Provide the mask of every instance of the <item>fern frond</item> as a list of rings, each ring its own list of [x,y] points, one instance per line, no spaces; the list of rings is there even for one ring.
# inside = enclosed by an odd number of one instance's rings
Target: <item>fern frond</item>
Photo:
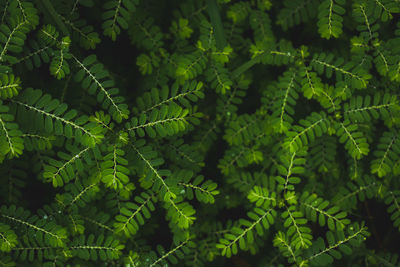
[[[328,231],[326,235],[327,246],[322,238],[318,238],[314,244],[305,253],[307,258],[301,263],[309,263],[314,266],[325,266],[332,263],[335,258],[340,258],[342,255],[342,253],[348,255],[352,253],[352,247],[359,247],[364,240],[369,236],[366,226],[363,224],[359,225],[357,223],[346,227],[345,231],[340,231],[334,232]]]
[[[121,96],[118,96],[119,90],[114,87],[114,81],[109,78],[109,74],[107,70],[105,70],[103,64],[97,62],[97,58],[95,55],[91,55],[87,57],[81,62],[75,56],[71,56],[77,63],[80,69],[74,76],[75,81],[81,82],[82,88],[88,90],[89,94],[94,94],[98,90],[97,96],[97,100],[101,103],[103,108],[107,108],[114,120],[118,122],[122,122],[122,119],[127,119],[129,114],[128,106],[124,103],[125,99]]]
[[[12,74],[2,74],[4,75],[0,75],[0,99],[4,99],[11,98],[17,95],[21,89],[21,87],[20,82],[21,84],[20,78],[16,77]]]
[[[281,26],[284,31],[297,25],[303,22],[307,22],[311,19],[315,18],[318,12],[318,1],[314,0],[286,0],[282,2],[284,6],[279,12],[277,18],[277,24],[281,25]]]
[[[91,149],[88,147],[82,149],[78,149],[75,147],[71,147],[72,155],[66,153],[61,151],[57,153],[58,156],[62,161],[57,160],[53,158],[48,158],[48,164],[44,164],[43,169],[44,167],[43,177],[46,182],[50,182],[55,187],[59,187],[69,183],[70,180],[74,179],[78,175],[82,175],[84,172],[84,164],[82,159],[87,159],[88,161],[91,159],[88,159]]]
[[[246,154],[251,156],[252,149],[247,147],[235,146],[225,151],[225,153],[224,157],[220,159],[218,166],[219,169],[221,169],[221,172],[225,175],[231,174],[237,172],[236,167],[242,168],[247,166],[252,163],[246,158]]]
[[[345,148],[353,158],[360,159],[364,155],[368,155],[369,151],[369,145],[367,141],[362,132],[358,131],[357,132],[358,128],[357,124],[351,124],[349,120],[345,120],[344,122],[335,122],[334,126],[336,130],[336,134],[339,138],[339,143],[345,143]]]
[[[18,1],[9,1],[9,13],[10,11],[12,17],[17,17],[15,16],[21,17],[24,22],[32,29],[35,29],[36,27],[39,23],[39,18],[38,11],[35,7],[33,3],[28,1],[16,0]]]
[[[96,261],[99,259],[102,261],[113,260],[120,258],[124,245],[120,244],[119,240],[114,238],[111,236],[98,235],[97,238],[92,234],[88,236],[81,235],[75,238],[71,243],[71,246],[67,249],[70,249],[73,255],[85,260],[89,260]]]
[[[132,147],[148,169],[145,179],[147,183],[153,184],[153,190],[157,191],[160,190],[159,194],[164,201],[168,202],[172,199],[176,199],[176,195],[173,191],[173,187],[177,183],[167,178],[165,180],[162,176],[167,177],[171,174],[169,170],[157,170],[156,168],[164,163],[164,160],[160,157],[158,157],[156,152],[152,150],[151,146],[145,146],[145,141],[142,139],[135,142],[135,144],[130,143]]]
[[[317,75],[315,72],[312,72],[310,67],[306,66],[304,66],[304,67],[300,69],[300,76],[303,78],[301,82],[303,94],[307,99],[315,98],[319,96],[324,94],[324,86],[321,81],[321,80]]]
[[[250,191],[247,196],[250,202],[255,202],[255,205],[258,207],[262,206],[265,210],[266,209],[271,206],[273,207],[276,206],[277,200],[276,193],[275,191],[269,192],[267,188],[259,186],[254,186]]]
[[[354,62],[349,62],[345,64],[344,59],[339,57],[333,62],[335,56],[332,54],[319,53],[321,54],[315,54],[311,62],[311,66],[321,75],[324,71],[327,78],[331,78],[334,71],[336,73],[336,77],[338,81],[345,81],[354,88],[359,89],[366,88],[368,84],[368,81],[372,76],[364,70],[356,67]]]
[[[319,138],[318,138],[310,145],[310,149],[308,154],[309,156],[309,165],[316,169],[320,172],[326,173],[332,170],[334,166],[336,157],[337,149],[336,137],[330,136],[325,135]]]
[[[395,163],[399,161],[400,157],[400,146],[397,133],[392,131],[384,132],[378,143],[377,148],[373,153],[375,159],[371,161],[371,172],[372,174],[376,173],[379,177],[383,177],[392,172],[394,167]]]
[[[229,70],[223,66],[224,65],[218,62],[213,62],[210,67],[205,70],[204,75],[206,76],[206,80],[210,83],[211,88],[215,89],[217,93],[222,94],[226,94],[226,92],[230,90],[232,85],[233,85],[233,81],[231,80]]]
[[[230,6],[229,7],[226,16],[232,20],[234,24],[237,24],[242,22],[246,19],[249,14],[251,9],[250,4],[249,2],[239,2],[235,3]]]
[[[260,62],[263,64],[271,64],[280,66],[281,65],[288,65],[295,61],[297,52],[293,47],[292,43],[282,38],[277,44],[273,44],[269,42],[260,42],[250,45],[250,52],[252,55],[252,59],[248,62],[244,64],[254,64]]]
[[[120,28],[128,29],[128,22],[131,18],[131,14],[136,10],[135,6],[138,4],[139,0],[111,0],[103,4],[104,11],[102,15],[103,22],[102,27],[104,31],[104,35],[109,36],[115,42],[116,38],[120,33]]]
[[[238,225],[231,228],[228,232],[223,235],[223,238],[220,238],[218,244],[216,245],[218,249],[221,249],[221,255],[229,258],[233,255],[236,255],[238,252],[238,248],[242,250],[248,250],[249,246],[254,243],[255,236],[260,236],[264,235],[265,231],[269,229],[272,224],[274,223],[274,219],[277,215],[275,210],[271,208],[269,209],[265,209],[257,207],[252,211],[248,212],[247,214],[250,220],[244,219],[240,219]]]
[[[262,42],[271,42],[275,40],[273,31],[272,30],[272,23],[270,18],[267,13],[264,12],[259,10],[253,10],[250,12],[249,21],[250,25],[254,32],[254,39],[255,43]]]
[[[128,176],[130,173],[129,169],[127,168],[128,162],[124,157],[125,151],[116,145],[113,146],[108,146],[106,149],[106,153],[103,158],[100,164],[101,174],[101,180],[105,185],[106,187],[110,187],[116,190],[121,189],[130,181]]]
[[[0,99],[0,161],[1,163],[1,158],[7,156],[8,158],[17,157],[23,153],[24,145],[22,137],[21,139],[22,133],[18,128],[18,124],[14,122],[14,116],[6,112],[10,111],[8,106],[4,106]]]
[[[186,229],[193,224],[197,217],[193,216],[196,212],[194,208],[187,202],[184,202],[182,197],[178,195],[175,199],[170,198],[166,201],[165,202],[164,207],[165,207],[167,211],[167,216],[166,214],[167,219],[168,219],[180,228],[182,229]]]
[[[125,202],[116,218],[116,222],[114,223],[114,227],[116,232],[122,232],[128,237],[134,236],[139,229],[140,225],[144,225],[145,219],[149,219],[151,216],[151,212],[155,210],[154,202],[156,202],[156,199],[153,194],[149,194],[152,192],[142,192],[141,194],[135,197],[135,202]]]
[[[25,45],[24,50],[26,51],[23,57],[18,59],[14,64],[22,63],[24,62],[26,67],[31,71],[35,68],[39,68],[44,63],[49,63],[51,56],[53,52],[51,45],[45,44],[41,39],[37,40],[33,39],[30,39],[27,45]]]
[[[361,178],[357,178],[355,181],[347,182],[346,186],[340,187],[337,194],[333,198],[331,202],[333,204],[340,207],[343,211],[348,211],[357,207],[358,200],[362,202],[375,196],[377,191],[378,185],[374,179],[370,176],[367,175]]]
[[[344,109],[344,118],[357,123],[370,122],[371,118],[376,119],[380,117],[384,120],[390,117],[390,113],[394,111],[399,109],[398,101],[395,95],[386,94],[382,95],[378,93],[376,93],[373,98],[373,103],[371,103],[371,97],[368,95],[364,97],[360,96],[352,97],[349,103],[345,103],[343,107]]]
[[[8,52],[10,52],[13,54],[17,54],[22,52],[23,48],[22,48],[26,40],[26,36],[30,30],[28,23],[19,17],[14,17],[9,20],[8,24],[0,24],[0,63],[4,63],[7,62],[12,64],[17,61],[16,57]]]
[[[57,30],[56,27],[50,24],[46,24],[48,25],[44,25],[38,32],[37,35],[39,39],[39,41],[45,43],[43,44],[48,45],[54,47],[55,47],[61,44],[60,43],[59,38],[60,34]]]
[[[150,13],[146,11],[141,9],[136,11],[133,20],[133,26],[128,29],[129,35],[133,43],[137,45],[138,47],[143,48],[150,51],[157,51],[157,49],[163,46],[164,42],[164,34],[161,30],[159,26],[155,25],[154,20]]]
[[[346,4],[344,0],[324,0],[319,4],[318,11],[318,21],[317,25],[318,27],[318,31],[322,38],[330,39],[331,37],[338,38],[342,31],[343,23],[342,25],[343,19],[342,17],[345,13],[345,9],[342,7]]]
[[[394,253],[386,252],[388,253],[380,253],[378,254],[372,253],[370,262],[374,264],[377,263],[382,264],[382,266],[389,267],[398,267],[400,264],[399,259],[399,255]]]
[[[78,16],[76,15],[68,19],[61,15],[58,16],[63,20],[64,23],[70,27],[73,33],[72,38],[74,40],[79,40],[79,45],[85,49],[87,50],[91,49],[95,49],[97,44],[99,44],[101,41],[98,33],[94,31],[93,26],[89,25],[87,25],[86,21],[83,19],[78,19]]]
[[[54,76],[59,80],[70,74],[70,69],[67,58],[68,59],[72,58],[71,57],[71,56],[66,49],[60,49],[55,52],[53,57],[50,63],[49,70],[50,68],[50,73]]]
[[[386,205],[389,205],[388,209],[387,209],[389,214],[391,214],[391,219],[393,222],[394,227],[398,228],[399,232],[400,230],[400,193],[399,189],[394,191],[388,191],[384,196],[384,201]]]
[[[314,141],[316,137],[321,137],[325,133],[326,133],[330,125],[329,121],[326,117],[325,113],[321,112],[322,113],[313,113],[304,120],[300,120],[299,124],[303,125],[301,126],[296,125],[292,127],[292,131],[286,132],[287,137],[283,143],[283,147],[287,149],[292,153],[300,149],[305,146]]]
[[[307,222],[307,219],[304,218],[302,212],[296,210],[296,206],[289,206],[281,215],[282,219],[284,219],[284,227],[289,229],[287,231],[287,236],[290,241],[290,246],[294,248],[294,250],[298,250],[302,248],[308,248],[312,244],[311,239],[312,241],[311,228],[304,226]]]
[[[6,224],[0,223],[0,251],[5,252],[10,252],[12,248],[14,248],[18,243],[17,236],[14,231],[10,228],[10,226]]]
[[[189,122],[186,118],[189,112],[189,110],[181,108],[180,106],[172,102],[171,104],[167,105],[162,105],[159,109],[153,108],[150,114],[146,115],[146,113],[141,113],[139,117],[133,117],[130,122],[126,123],[126,127],[131,136],[134,137],[137,135],[142,138],[146,133],[150,138],[154,138],[158,135],[162,137],[174,135],[181,131],[185,130]]]
[[[246,86],[246,81],[242,81],[242,84],[235,85],[232,89],[224,95],[220,95],[220,98],[217,99],[217,108],[216,108],[218,113],[225,115],[229,118],[230,117],[234,114],[237,113],[238,107],[243,101],[242,99],[246,94],[246,90],[248,87],[248,83]]]
[[[36,151],[45,150],[50,150],[52,147],[52,143],[55,139],[55,136],[45,136],[33,134],[22,134],[21,137],[23,137],[24,141],[24,147],[27,151],[31,151],[36,150]]]
[[[352,14],[355,21],[359,23],[357,30],[361,32],[360,37],[368,41],[378,38],[378,31],[381,25],[376,23],[379,18],[377,12],[375,4],[377,4],[376,1],[355,1],[353,4],[353,10]]]
[[[298,184],[301,180],[300,178],[292,175],[301,174],[305,171],[303,166],[306,161],[305,157],[307,152],[304,148],[299,150],[292,153],[283,153],[280,157],[280,163],[277,167],[279,175],[275,177],[278,184],[278,189],[283,190],[294,190],[293,184]]]
[[[67,236],[66,230],[53,222],[47,222],[43,219],[41,219],[35,215],[30,217],[30,212],[20,207],[17,207],[13,205],[9,207],[3,205],[0,209],[0,217],[9,221],[20,224],[28,233],[28,238],[33,239],[39,238],[45,241],[44,243],[49,246],[54,247],[64,247]],[[35,234],[41,236],[39,237],[35,237]]]
[[[96,207],[89,207],[91,208],[85,210],[85,211],[82,215],[81,213],[81,218],[95,227],[94,230],[97,233],[102,232],[105,230],[110,231],[108,232],[115,233],[114,229],[110,226],[110,215],[107,213],[102,212],[97,210]]]
[[[350,220],[346,218],[347,214],[346,212],[340,210],[337,206],[333,206],[328,203],[330,202],[319,197],[315,194],[311,194],[307,191],[305,191],[300,198],[299,202],[300,204],[300,209],[310,221],[316,222],[318,217],[318,222],[320,226],[324,226],[327,222],[328,228],[332,231],[339,231],[344,229],[346,225],[350,223]]]
[[[204,176],[200,175],[195,177],[193,171],[181,170],[174,174],[175,179],[181,182],[177,183],[185,188],[181,192],[188,198],[186,199],[192,200],[195,196],[197,200],[204,203],[208,203],[213,204],[215,200],[214,196],[219,194],[219,190],[216,190],[217,186],[218,185],[211,180],[204,181]]]
[[[13,258],[22,261],[29,262],[30,265],[34,261],[41,261],[45,262],[47,260],[53,260],[57,257],[59,257],[61,263],[62,261],[61,256],[59,252],[56,248],[51,247],[46,244],[43,239],[35,238],[30,238],[30,239],[24,236],[20,240],[20,245],[12,250]],[[0,259],[3,260],[3,257]],[[11,265],[14,266],[16,265]]]
[[[295,250],[290,243],[288,236],[284,233],[280,231],[278,231],[273,241],[273,246],[278,247],[283,256],[287,257],[289,263],[295,263],[297,266],[297,262],[302,260],[299,256],[300,254],[300,250]]]
[[[165,150],[163,153],[169,160],[178,166],[183,169],[189,169],[195,171],[193,172],[198,172],[204,165],[204,155],[193,145],[185,143],[183,139],[177,139],[173,141],[173,144],[169,144],[165,146]]]
[[[138,111],[147,113],[151,111],[156,108],[159,108],[163,105],[167,105],[173,103],[180,104],[186,108],[191,108],[191,102],[197,102],[199,98],[204,98],[203,86],[203,82],[190,81],[192,82],[187,82],[182,85],[175,83],[169,88],[166,85],[159,90],[154,88],[149,92],[144,93],[143,95],[137,98],[137,107]]]
[[[296,91],[297,84],[295,78],[297,74],[293,71],[287,71],[279,78],[279,82],[277,86],[276,93],[276,99],[271,108],[273,112],[272,115],[273,120],[272,121],[273,126],[276,132],[283,133],[289,130],[293,121],[294,110],[292,106],[296,105],[296,101],[298,98],[298,94]]]
[[[236,120],[230,121],[228,126],[225,132],[224,138],[230,145],[234,145],[236,146],[244,144],[248,144],[252,141],[264,131],[266,131],[266,123],[258,118],[257,119],[257,114],[252,115],[244,114],[245,115],[237,116]]]
[[[159,244],[156,248],[158,253],[151,251],[148,257],[149,261],[146,263],[149,267],[158,266],[162,266],[170,264],[177,264],[183,261],[185,254],[188,254],[196,245],[192,240],[187,239],[179,243],[175,243],[175,246],[171,250],[167,251]]]
[[[22,197],[23,193],[23,189],[25,188],[26,184],[27,173],[26,170],[27,166],[26,161],[21,161],[15,162],[7,161],[8,164],[2,164],[0,168],[0,177],[1,182],[8,185],[0,188],[0,194],[2,197],[3,203],[7,203],[12,204],[19,203],[19,201]]]
[[[177,67],[175,73],[175,75],[177,79],[180,83],[182,83],[190,79],[194,79],[195,78],[203,72],[207,65],[207,59],[203,51],[198,50],[193,53],[182,55],[178,57],[177,62]]]
[[[24,114],[26,119],[30,118],[31,119],[30,123],[34,122],[33,127],[39,129],[45,129],[46,132],[50,134],[54,133],[56,135],[64,135],[68,138],[72,138],[74,136],[76,140],[86,146],[92,147],[102,139],[103,128],[95,122],[88,122],[88,117],[84,115],[84,116],[77,117],[77,111],[73,109],[67,111],[68,108],[66,104],[60,102],[56,99],[52,99],[49,94],[43,94],[41,90],[28,88],[21,95],[21,101],[12,99],[13,103],[17,104],[20,113]]]
[[[59,197],[58,200],[63,202],[67,206],[77,206],[81,208],[86,206],[89,202],[93,200],[97,192],[101,191],[100,190],[97,180],[90,177],[89,179],[85,179],[81,181],[77,181],[74,183],[68,183],[65,187],[66,193],[63,194],[62,197]]]

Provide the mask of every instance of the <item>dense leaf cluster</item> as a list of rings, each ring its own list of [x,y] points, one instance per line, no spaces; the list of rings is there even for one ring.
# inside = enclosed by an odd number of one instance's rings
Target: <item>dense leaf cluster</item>
[[[0,0],[0,266],[131,266],[205,266],[212,263],[218,266],[345,266],[399,266],[400,262],[393,245],[399,242],[400,218],[400,119],[398,93],[400,78],[400,1],[396,0],[184,0],[161,1],[157,0]],[[380,215],[370,207],[387,207]]]

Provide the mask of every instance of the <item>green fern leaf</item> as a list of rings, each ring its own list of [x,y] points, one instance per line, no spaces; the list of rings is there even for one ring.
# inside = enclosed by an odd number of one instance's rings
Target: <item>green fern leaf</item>
[[[276,132],[283,133],[289,130],[291,125],[293,121],[294,110],[292,106],[296,105],[296,101],[298,98],[298,94],[296,91],[297,84],[295,79],[296,73],[292,71],[286,71],[283,76],[279,78],[278,88],[276,90],[276,100],[271,108],[273,111],[272,116],[273,118],[272,123]]]
[[[76,178],[76,174],[81,175],[84,173],[84,165],[82,159],[86,158],[87,160],[90,150],[89,146],[85,148],[81,149],[71,148],[72,155],[62,152],[58,152],[57,154],[62,161],[57,160],[53,158],[48,159],[48,163],[43,166],[44,168],[43,177],[46,182],[50,182],[55,187],[59,187],[69,183],[72,179]]]
[[[2,223],[0,223],[0,251],[5,252],[10,252],[12,248],[14,248],[18,243],[17,236],[14,231],[10,229],[10,226]]]
[[[157,248],[157,253],[152,251],[145,257],[150,260],[146,264],[150,267],[158,266],[162,266],[170,264],[175,265],[184,261],[185,256],[191,252],[196,245],[192,240],[187,239],[179,243],[174,241],[174,246],[169,251],[165,251],[161,245],[157,245],[156,250]]]
[[[311,194],[305,190],[300,199],[300,205],[301,210],[310,221],[316,222],[318,217],[318,222],[320,226],[325,226],[326,223],[331,231],[339,231],[344,229],[346,225],[350,223],[350,220],[346,218],[347,213],[342,211],[336,206],[329,207],[329,201],[323,199],[319,197],[315,194]]]
[[[369,122],[372,118],[377,120],[380,116],[384,120],[390,117],[393,112],[399,109],[397,97],[393,95],[385,94],[382,96],[378,93],[373,96],[373,103],[371,103],[371,97],[368,95],[364,97],[359,96],[351,98],[349,103],[344,103],[344,118],[352,121],[358,123]]]
[[[175,83],[169,88],[165,86],[159,90],[154,88],[149,92],[144,93],[143,95],[137,98],[137,107],[138,111],[148,113],[152,111],[153,109],[162,107],[164,105],[168,105],[171,103],[175,103],[183,106],[188,109],[192,107],[190,102],[197,102],[199,98],[204,98],[203,83],[201,82],[191,81],[193,82],[187,82],[180,86],[179,83]]]
[[[73,137],[84,145],[91,147],[100,142],[103,137],[103,130],[102,126],[94,122],[90,122],[87,116],[83,116],[77,117],[77,111],[72,109],[67,112],[67,105],[58,101],[57,99],[52,99],[49,94],[42,95],[42,91],[28,88],[21,95],[21,101],[17,100],[12,100],[13,103],[17,104],[20,113],[24,114],[26,119],[30,118],[31,120],[27,123],[33,123],[32,129],[45,129],[46,132],[50,134],[54,133],[56,135],[64,135],[69,138]]]
[[[103,7],[105,11],[102,15],[103,22],[102,27],[104,31],[104,35],[109,36],[114,42],[118,34],[119,36],[122,27],[125,31],[128,27],[128,22],[131,17],[131,13],[135,11],[135,5],[137,5],[139,1],[137,0],[112,0],[105,3]]]
[[[101,180],[105,185],[106,187],[110,187],[116,190],[121,189],[130,181],[128,176],[130,173],[129,169],[127,168],[128,162],[124,157],[125,151],[116,145],[112,146],[107,146],[107,154],[104,156],[100,165],[101,171]]]
[[[343,23],[342,25],[343,19],[342,17],[345,13],[345,9],[342,7],[346,4],[344,0],[325,0],[320,3],[318,10],[318,21],[317,25],[318,27],[318,31],[322,38],[330,39],[331,37],[338,38],[342,31]]]
[[[321,137],[325,133],[326,133],[330,125],[330,123],[326,118],[325,114],[322,111],[320,114],[316,113],[313,113],[304,120],[300,120],[300,124],[303,126],[293,126],[291,131],[286,132],[287,137],[283,145],[284,148],[289,150],[292,153],[300,149],[305,146],[314,141],[316,137]]]
[[[0,99],[4,99],[11,98],[17,95],[18,95],[19,90],[21,90],[20,82],[21,84],[21,82],[19,78],[14,76],[13,74],[2,74],[4,75],[0,75]]]
[[[376,173],[379,177],[383,177],[392,172],[395,164],[400,159],[399,154],[400,150],[397,133],[391,131],[387,131],[389,132],[384,132],[378,143],[377,148],[374,152],[375,159],[371,161],[371,173]]]
[[[370,176],[365,176],[357,179],[351,182],[347,182],[346,186],[343,186],[338,189],[338,193],[334,196],[331,202],[333,204],[340,207],[343,211],[349,211],[357,207],[358,201],[363,202],[367,199],[369,199],[375,196],[377,192],[378,186],[377,182]]]
[[[22,132],[18,128],[18,124],[14,122],[14,118],[11,114],[5,113],[9,111],[9,107],[4,105],[0,99],[0,162],[2,157],[8,156],[8,158],[17,157],[23,153],[24,145],[23,139],[21,138]]]
[[[223,235],[223,238],[220,238],[216,246],[219,249],[221,249],[221,255],[229,258],[233,255],[237,254],[239,249],[244,250],[248,249],[249,246],[255,242],[254,238],[256,235],[260,236],[264,235],[265,231],[269,229],[272,224],[274,223],[276,215],[276,211],[272,209],[265,209],[256,207],[253,211],[248,212],[248,217],[252,220],[242,219],[239,220],[239,225],[231,228],[228,232]]]
[[[123,232],[128,238],[136,234],[140,227],[140,225],[144,225],[146,219],[150,218],[151,214],[155,209],[154,202],[156,202],[156,198],[153,195],[143,191],[140,195],[135,197],[135,202],[125,202],[121,209],[120,214],[116,215],[114,226],[116,232]]]
[[[312,244],[311,239],[312,241],[311,229],[304,225],[307,223],[307,219],[304,218],[302,212],[296,210],[296,206],[289,206],[281,215],[282,219],[284,219],[284,228],[288,228],[287,235],[290,241],[290,246],[294,248],[294,250],[298,250],[302,248],[307,248]]]
[[[192,200],[195,196],[197,200],[204,203],[208,203],[213,204],[215,201],[214,196],[219,194],[219,190],[216,190],[217,186],[218,185],[211,180],[204,181],[204,177],[201,175],[193,178],[194,172],[185,170],[181,170],[173,175],[179,182],[177,183],[185,188],[181,192],[188,198],[186,199]]]
[[[113,80],[109,79],[109,74],[107,70],[105,70],[103,64],[97,62],[97,59],[95,55],[90,55],[81,62],[77,58],[73,56],[73,58],[77,63],[80,69],[74,76],[75,81],[81,82],[82,88],[87,89],[90,94],[94,94],[98,90],[97,96],[97,100],[102,104],[103,108],[107,108],[114,120],[120,122],[124,119],[128,119],[129,112],[128,108],[126,104],[124,104],[124,97],[118,96],[119,91],[116,87],[115,89]]]
[[[171,198],[166,201],[165,202],[164,207],[166,208],[167,212],[166,218],[170,220],[180,228],[182,229],[186,229],[193,224],[197,217],[193,216],[196,212],[194,208],[187,202],[184,202],[182,197],[181,196],[177,196],[177,197],[173,199]]]
[[[334,124],[336,130],[336,134],[339,138],[339,143],[345,143],[345,147],[353,158],[360,159],[364,155],[368,155],[369,151],[369,146],[365,138],[362,133],[358,131],[357,132],[358,128],[357,124],[351,124],[349,120],[345,120],[344,122],[338,122]]]
[[[302,174],[305,170],[303,166],[306,161],[305,157],[307,152],[304,148],[299,150],[292,153],[285,153],[281,154],[280,158],[281,164],[278,165],[277,168],[279,175],[275,177],[276,182],[277,180],[279,190],[294,190],[294,184],[300,183],[301,179],[295,175]]]
[[[312,0],[286,0],[283,1],[284,7],[278,12],[277,22],[285,31],[290,28],[294,27],[302,22],[306,22],[316,17],[318,10],[318,1]]]
[[[391,219],[393,222],[394,227],[396,227],[400,232],[400,193],[399,189],[394,191],[388,191],[384,196],[384,201],[386,205],[389,205],[388,209],[388,213],[392,214],[391,215]]]
[[[136,134],[140,137],[144,137],[146,133],[149,137],[154,138],[158,135],[162,137],[175,135],[177,133],[186,129],[188,122],[186,118],[190,110],[182,109],[179,105],[172,103],[168,105],[162,105],[160,109],[153,108],[150,114],[146,115],[146,113],[141,113],[139,117],[133,117],[130,122],[126,123],[127,130],[133,138]]]
[[[85,260],[97,261],[98,259],[102,261],[110,260],[114,260],[120,258],[124,245],[120,244],[118,239],[116,239],[111,236],[98,235],[97,238],[92,234],[88,236],[81,235],[74,239],[71,243],[70,249],[73,255]]]
[[[22,48],[26,40],[26,36],[30,30],[29,25],[26,21],[19,17],[11,17],[8,24],[0,24],[0,63],[4,63],[6,62],[11,63],[15,63],[17,60],[15,56],[10,54],[9,51],[13,54],[17,54],[22,52],[23,48]]]
[[[316,242],[305,253],[307,257],[302,263],[309,263],[313,266],[325,266],[331,264],[335,258],[340,258],[342,254],[350,255],[353,252],[352,247],[359,247],[369,234],[366,230],[367,228],[363,225],[354,224],[346,227],[345,231],[340,231],[334,232],[328,231],[326,235],[327,246],[322,238],[318,238]]]
[[[46,245],[53,247],[64,247],[67,236],[66,229],[61,227],[53,222],[47,222],[43,219],[41,219],[35,215],[30,217],[30,212],[20,207],[18,208],[13,205],[9,207],[3,206],[0,209],[0,217],[9,221],[20,224],[28,233],[28,237],[31,239],[42,239]],[[35,234],[40,236],[36,237],[35,238]]]

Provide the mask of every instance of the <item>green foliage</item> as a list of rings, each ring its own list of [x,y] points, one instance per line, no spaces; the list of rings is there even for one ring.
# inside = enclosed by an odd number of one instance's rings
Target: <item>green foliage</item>
[[[114,225],[116,232],[122,232],[128,237],[129,237],[135,234],[141,225],[145,223],[144,219],[149,219],[151,215],[150,212],[153,212],[155,209],[154,204],[155,200],[154,196],[149,194],[143,191],[140,196],[135,196],[135,202],[128,202],[124,203],[124,205],[121,209],[121,214],[116,216],[116,221],[117,221]]]
[[[343,23],[343,17],[341,17],[345,14],[345,10],[343,7],[346,1],[340,0],[325,0],[320,3],[318,10],[318,31],[323,38],[329,39],[332,37],[338,38],[342,31],[343,26],[342,21]]]
[[[139,0],[112,0],[104,3],[103,7],[105,11],[102,15],[103,22],[102,27],[104,31],[104,35],[109,36],[115,42],[117,35],[120,35],[121,29],[128,29],[128,22],[130,19],[131,13],[135,11],[135,5],[138,5]]]
[[[400,223],[400,149],[398,137],[400,124],[398,93],[400,78],[400,4],[398,0],[247,0],[147,0],[75,0],[0,0],[0,266],[208,266],[399,266],[399,260],[395,245],[399,243]]]
[[[346,231],[339,231],[335,233],[328,231],[326,237],[327,245],[321,237],[316,240],[312,247],[306,252],[307,258],[302,262],[307,262],[314,266],[325,266],[332,263],[334,259],[338,259],[342,258],[342,255],[350,255],[353,251],[352,247],[359,247],[361,244],[369,234],[366,230],[364,225],[355,224],[347,227]]]
[[[101,63],[96,63],[97,59],[95,55],[91,55],[87,57],[81,62],[81,61],[74,57],[75,60],[81,69],[76,73],[74,77],[75,81],[80,82],[83,89],[87,89],[90,94],[94,94],[98,89],[97,99],[102,105],[103,108],[107,108],[113,118],[118,122],[120,122],[124,119],[128,118],[129,111],[126,104],[124,104],[124,98],[120,96],[113,96],[118,94],[119,90],[116,88],[114,88],[114,84],[113,80],[107,79],[109,75],[107,71]]]
[[[11,98],[17,95],[18,95],[18,93],[21,88],[20,83],[20,79],[11,74],[7,75],[3,74],[0,79],[0,98],[3,99]]]

